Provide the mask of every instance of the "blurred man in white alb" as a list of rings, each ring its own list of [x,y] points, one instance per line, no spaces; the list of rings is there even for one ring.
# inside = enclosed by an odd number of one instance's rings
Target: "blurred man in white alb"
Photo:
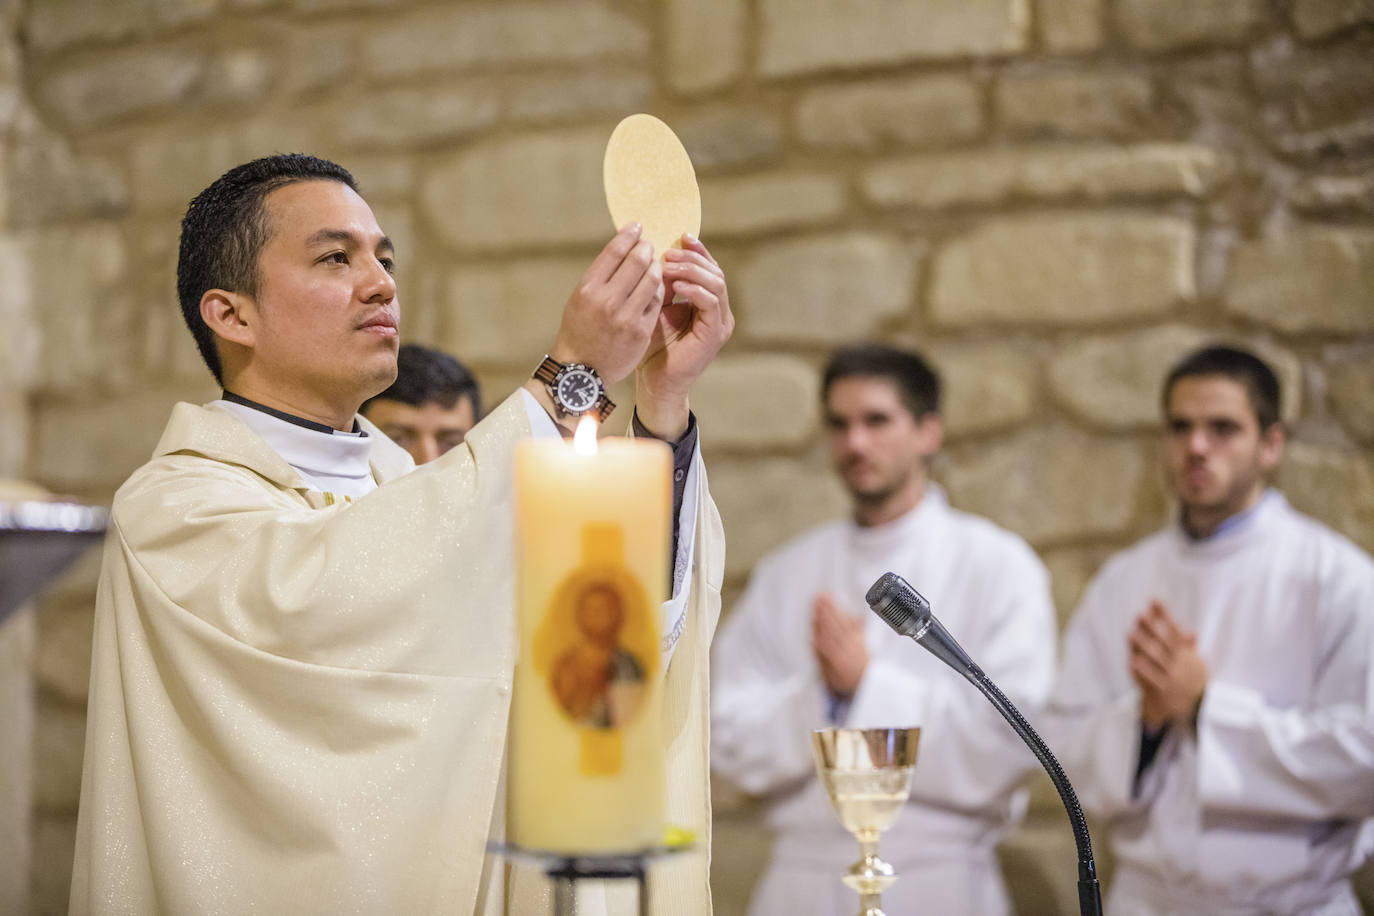
[[[1279,382],[1269,367],[1249,352],[1214,346],[1189,355],[1172,369],[1163,387],[1164,456],[1180,516],[1162,530],[1111,558],[1090,584],[1065,635],[1064,660],[1048,735],[1089,811],[1104,817],[1117,863],[1106,904],[1112,916],[1266,916],[1272,914],[1359,916],[1348,876],[1361,862],[1374,809],[1374,670],[1374,561],[1349,541],[1293,509],[1264,479],[1281,461],[1284,445]]]
[[[852,499],[852,515],[806,532],[762,560],[716,641],[712,702],[712,766],[742,789],[768,799],[767,820],[776,835],[773,857],[750,903],[752,916],[851,916],[857,897],[840,883],[840,874],[858,856],[855,841],[839,824],[813,771],[809,730],[830,725],[861,727],[916,725],[923,727],[909,804],[884,839],[881,851],[901,877],[883,896],[887,912],[977,916],[1008,914],[1011,908],[995,854],[996,842],[1019,815],[1019,785],[1036,761],[980,694],[918,645],[897,635],[863,602],[866,590],[883,572],[896,571],[928,597],[947,628],[1017,704],[1032,712],[1047,696],[1053,679],[1055,635],[1047,572],[1024,541],[984,519],[954,510],[927,472],[942,441],[938,378],[919,356],[887,347],[859,346],[836,352],[824,373],[822,391],[832,461]]]

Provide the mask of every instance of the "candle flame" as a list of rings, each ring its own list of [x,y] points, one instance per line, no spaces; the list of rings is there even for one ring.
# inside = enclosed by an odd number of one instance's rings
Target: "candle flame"
[[[573,439],[573,446],[578,453],[584,455],[595,455],[598,449],[597,442],[597,433],[598,423],[591,415],[583,415],[576,428]]]

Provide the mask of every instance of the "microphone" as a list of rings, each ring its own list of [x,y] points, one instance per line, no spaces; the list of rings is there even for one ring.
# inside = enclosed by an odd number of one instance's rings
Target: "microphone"
[[[1044,767],[1060,796],[1071,823],[1078,855],[1078,895],[1081,916],[1101,916],[1102,908],[1099,883],[1097,879],[1087,824],[1075,792],[1057,760],[1045,743],[1011,702],[973,661],[934,615],[929,601],[895,573],[889,572],[881,576],[866,593],[866,600],[872,610],[899,634],[911,638],[977,687],[1007,721]]]

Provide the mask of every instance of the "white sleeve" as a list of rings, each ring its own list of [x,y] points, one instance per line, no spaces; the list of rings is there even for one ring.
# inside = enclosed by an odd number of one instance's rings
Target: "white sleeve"
[[[773,567],[766,561],[758,567],[747,588],[717,636],[714,648],[710,755],[713,769],[747,793],[764,794],[812,777],[814,773],[809,732],[823,722],[823,696],[817,685],[815,664],[786,656],[777,630],[797,615],[799,609],[778,607],[776,592],[768,585]]]
[[[1316,820],[1374,816],[1374,664],[1374,568],[1364,562],[1356,572],[1330,584],[1328,607],[1318,611],[1324,630],[1320,643],[1321,656],[1313,661],[1317,677],[1312,702],[1305,708],[1273,707],[1258,691],[1216,680],[1208,684],[1198,719],[1198,779],[1200,802],[1210,810],[1293,817]]]
[[[1064,635],[1062,664],[1049,711],[1045,737],[1069,777],[1085,809],[1106,818],[1145,808],[1163,783],[1156,776],[1164,770],[1161,764],[1173,751],[1173,743],[1165,740],[1137,790],[1136,779],[1141,743],[1140,693],[1128,677],[1126,637],[1118,624],[1120,599],[1105,570],[1091,582]]]
[[[701,473],[702,458],[698,439],[687,475],[683,497],[677,522],[678,537],[672,572],[673,592],[670,598],[661,605],[662,617],[662,645],[664,670],[670,663],[677,643],[685,626],[692,583],[692,575],[698,508],[697,488]]]
[[[934,676],[923,675],[890,658],[871,661],[850,709],[846,725],[854,727],[880,727],[910,723],[922,727],[911,797],[933,806],[995,815],[1006,810],[1010,796],[1037,762],[1031,752],[979,690],[951,669],[938,668]],[[1003,564],[997,579],[971,589],[970,601],[976,602],[978,631],[959,640],[992,681],[1034,722],[1048,695],[1054,675],[1055,625],[1047,573],[1027,547],[1020,561]]]
[[[533,438],[561,438],[561,434],[553,420],[534,396],[526,389],[522,387],[519,392],[523,397],[523,403],[528,417]]]

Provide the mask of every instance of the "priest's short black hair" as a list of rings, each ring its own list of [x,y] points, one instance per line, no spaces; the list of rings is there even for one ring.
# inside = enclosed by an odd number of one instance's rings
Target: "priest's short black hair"
[[[416,407],[434,403],[445,409],[454,408],[464,396],[471,401],[474,419],[481,417],[481,397],[478,382],[470,370],[454,357],[442,351],[412,343],[399,347],[397,379],[388,389],[363,403],[361,411],[365,416],[370,405],[379,400],[390,400]]]
[[[916,353],[877,343],[862,343],[841,348],[832,354],[823,372],[821,397],[825,402],[834,383],[844,378],[857,377],[883,378],[893,382],[905,407],[917,419],[940,411],[941,385],[940,378],[923,357]]]
[[[1171,393],[1177,382],[1185,378],[1201,376],[1223,376],[1240,384],[1245,390],[1261,431],[1267,430],[1281,419],[1281,386],[1276,374],[1264,361],[1249,351],[1238,347],[1223,345],[1211,345],[1188,354],[1171,369],[1164,384],[1162,394],[1162,406],[1167,414]]]
[[[177,273],[177,292],[183,316],[204,361],[218,382],[223,383],[222,368],[214,334],[200,315],[200,302],[206,291],[216,288],[256,296],[259,283],[259,257],[270,233],[264,201],[269,192],[296,182],[312,180],[338,181],[356,192],[359,188],[352,174],[338,164],[306,154],[277,154],[242,164],[223,174],[191,201],[182,222]]]

